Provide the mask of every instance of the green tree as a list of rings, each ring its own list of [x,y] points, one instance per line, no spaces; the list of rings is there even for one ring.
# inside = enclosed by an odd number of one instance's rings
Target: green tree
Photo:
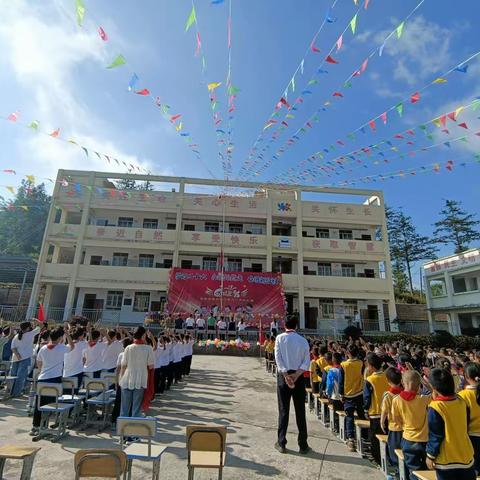
[[[122,190],[138,190],[139,188],[138,184],[137,184],[136,180],[127,178],[123,178],[115,181],[115,185],[117,189]]]
[[[468,249],[470,244],[475,241],[480,239],[480,233],[477,226],[480,225],[480,221],[475,219],[475,214],[468,213],[463,209],[461,201],[449,200],[445,200],[445,204],[440,213],[441,219],[434,224],[435,228],[434,234],[437,243],[445,245],[452,244],[455,248],[455,253],[460,253]]]
[[[392,264],[403,270],[407,274],[410,293],[414,291],[412,275],[411,271],[415,262],[435,258],[437,250],[434,240],[426,236],[422,236],[417,232],[414,224],[412,218],[401,211],[387,208],[387,225],[391,254]]]
[[[51,198],[46,192],[44,184],[36,185],[23,179],[21,184],[12,200],[7,200],[0,196],[0,206],[2,210],[0,212],[0,251],[3,254],[18,255],[28,255],[34,257],[38,257],[41,247],[45,227],[50,206]]]

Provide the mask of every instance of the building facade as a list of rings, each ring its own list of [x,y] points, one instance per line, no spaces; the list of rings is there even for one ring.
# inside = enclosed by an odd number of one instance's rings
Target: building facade
[[[423,268],[426,284],[426,293],[430,327],[431,331],[438,330],[446,330],[455,335],[477,333],[474,329],[480,329],[480,249],[471,249],[460,254],[448,256],[425,264]]]
[[[170,267],[175,266],[194,269],[218,270],[222,253],[225,271],[281,272],[289,313],[299,312],[302,327],[328,332],[354,322],[362,322],[366,330],[384,330],[396,316],[382,191],[294,186],[289,186],[287,190],[279,185],[229,181],[227,192],[237,191],[241,193],[211,194],[188,193],[190,189],[224,189],[224,181],[159,176],[59,170],[32,294],[30,309],[42,300],[51,317],[56,310],[65,320],[72,314],[99,312],[103,321],[142,322],[147,312],[163,310],[166,301]],[[118,190],[113,182],[118,178],[146,182],[156,187],[153,191]]]

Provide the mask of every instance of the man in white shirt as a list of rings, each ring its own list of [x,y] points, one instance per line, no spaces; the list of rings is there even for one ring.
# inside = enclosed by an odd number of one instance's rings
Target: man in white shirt
[[[87,347],[83,354],[84,362],[84,374],[90,374],[95,378],[100,378],[103,367],[103,355],[105,350],[106,344],[100,341],[101,332],[94,330],[90,334],[90,339]]]
[[[304,455],[312,451],[307,442],[308,437],[305,413],[305,386],[303,373],[309,370],[310,364],[309,344],[305,338],[295,332],[299,321],[293,315],[285,321],[285,332],[277,336],[275,343],[275,359],[278,371],[277,380],[277,393],[279,412],[278,439],[275,448],[282,453],[286,453],[286,437],[289,417],[290,401],[293,397],[297,427],[299,432],[298,436],[299,452]]]
[[[225,334],[227,327],[227,325],[223,317],[223,315],[217,323],[217,329],[219,334],[219,338],[221,339],[225,339],[226,335]]]
[[[195,323],[195,319],[191,316],[193,315],[189,315],[185,321],[185,327],[190,330],[194,329]]]
[[[201,315],[197,318],[196,322],[197,334],[198,339],[201,340],[203,339],[203,333],[205,329],[206,325],[206,322],[202,315]]]
[[[275,337],[278,335],[279,331],[279,323],[277,318],[276,318],[271,322],[270,327],[270,333]]]

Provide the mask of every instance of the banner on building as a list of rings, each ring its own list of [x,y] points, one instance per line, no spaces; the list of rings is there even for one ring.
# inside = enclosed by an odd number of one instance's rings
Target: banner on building
[[[285,316],[285,299],[282,284],[282,277],[280,273],[223,272],[223,289],[222,285],[222,272],[217,271],[171,268],[168,293],[167,309],[170,314],[186,314],[201,310],[206,316],[212,309],[215,314],[224,314],[230,316],[234,314],[245,314],[246,323],[255,323],[262,317],[272,318],[276,315]]]

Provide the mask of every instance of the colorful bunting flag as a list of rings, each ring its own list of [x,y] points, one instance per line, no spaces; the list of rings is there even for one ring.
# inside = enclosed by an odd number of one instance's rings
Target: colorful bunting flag
[[[223,83],[219,82],[212,82],[207,85],[207,87],[209,91],[213,91],[217,88]]]
[[[108,37],[104,29],[100,26],[98,28],[98,32],[102,40],[106,42],[107,40],[108,42]]]
[[[337,53],[340,50],[343,44],[343,35],[341,35],[337,40],[336,45],[337,49]]]
[[[468,64],[464,64],[466,65],[456,67],[454,70],[455,71],[462,73],[467,73],[467,71],[469,66]]]
[[[126,60],[122,54],[119,54],[112,62],[112,63],[105,68],[110,69],[112,69],[120,66],[126,64]]]
[[[403,21],[396,27],[397,38],[400,39],[403,33],[405,22]]]
[[[459,124],[458,125],[458,126],[464,128],[464,129],[468,129],[468,127],[466,123],[464,122]]]
[[[400,117],[401,116],[403,115],[403,103],[401,102],[399,103],[395,106],[396,110]]]
[[[383,112],[380,116],[380,117],[385,125],[387,122],[387,112]]]
[[[29,128],[31,128],[35,130],[37,130],[39,126],[39,122],[36,120],[35,120],[30,123]]]
[[[139,95],[145,96],[150,94],[150,91],[146,88],[143,89],[139,91],[134,92]]]
[[[194,23],[197,23],[196,13],[194,5],[192,5],[192,9],[190,14],[187,20],[185,28],[185,32],[187,32],[191,27]]]
[[[139,78],[136,73],[133,73],[133,74],[129,83],[128,88],[129,91],[135,91],[135,88]]]
[[[333,64],[338,64],[339,62],[334,59],[331,55],[328,55],[325,59],[326,62]]]
[[[83,0],[76,0],[76,8],[77,22],[79,26],[82,26],[85,14],[85,7],[83,3]]]
[[[369,58],[366,58],[362,64],[360,71],[362,73],[364,73],[366,69],[368,64]]]
[[[416,92],[411,95],[411,103],[415,103],[419,101],[420,100],[420,96],[419,92]]]
[[[350,22],[350,27],[353,35],[355,35],[356,28],[357,24],[357,15],[359,14],[355,14],[351,21]]]
[[[55,138],[59,137],[60,132],[60,128],[57,128],[57,129],[53,131],[53,132],[49,135]]]
[[[9,121],[16,122],[18,119],[20,114],[18,113],[20,112],[12,112],[7,118]]]
[[[446,79],[442,77],[439,77],[437,78],[431,83],[436,84],[446,83],[447,81]]]
[[[316,39],[316,36],[312,41],[310,45],[310,48],[313,53],[320,53],[320,50],[316,47],[315,47],[314,43]]]

